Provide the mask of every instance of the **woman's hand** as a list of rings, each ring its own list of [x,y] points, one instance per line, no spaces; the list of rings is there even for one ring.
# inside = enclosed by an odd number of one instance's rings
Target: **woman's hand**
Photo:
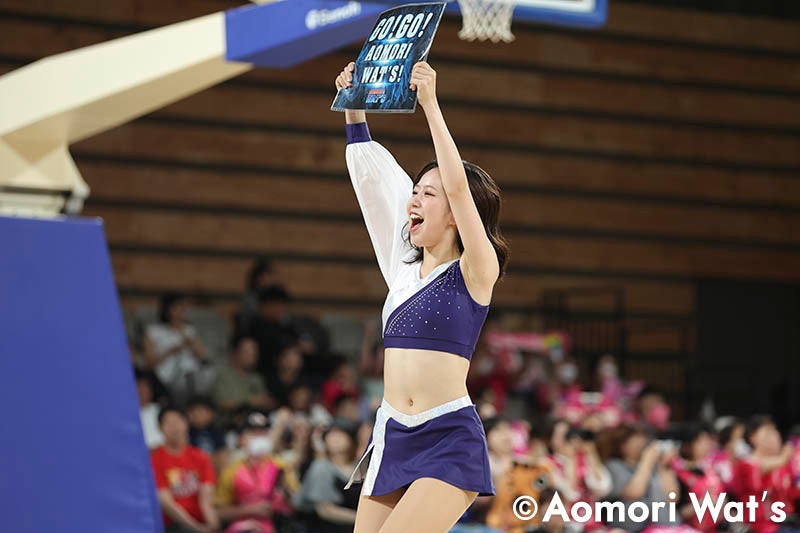
[[[345,66],[341,73],[336,77],[335,84],[337,90],[344,88],[350,87],[352,85],[352,81],[355,64],[354,62],[350,62],[349,64]]]
[[[355,62],[349,62],[337,77],[335,81],[335,85],[338,90],[351,87],[354,73],[355,66]],[[345,110],[346,124],[352,124],[366,122],[366,113],[362,110]]]
[[[412,70],[411,82],[410,87],[418,93],[418,101],[425,111],[437,105],[436,90],[436,72],[426,61],[422,61],[415,64]]]

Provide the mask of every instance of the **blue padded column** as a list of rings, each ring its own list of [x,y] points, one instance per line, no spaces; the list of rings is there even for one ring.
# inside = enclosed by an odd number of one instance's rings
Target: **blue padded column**
[[[135,386],[108,250],[101,221],[93,219],[35,220],[0,217],[0,421],[0,500],[2,504],[2,530],[12,532],[67,532],[160,533],[162,528],[151,467],[140,424]]]

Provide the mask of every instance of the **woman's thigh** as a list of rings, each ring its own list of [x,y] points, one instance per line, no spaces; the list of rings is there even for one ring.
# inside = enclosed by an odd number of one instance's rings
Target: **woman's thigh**
[[[409,531],[416,533],[447,533],[477,497],[477,492],[466,491],[440,480],[433,478],[420,478],[413,482],[388,516],[383,523],[383,527],[379,529],[380,533],[405,533]]]
[[[374,533],[378,532],[393,509],[407,489],[401,488],[386,495],[378,496],[366,496],[362,494],[360,497],[356,514],[354,533]]]

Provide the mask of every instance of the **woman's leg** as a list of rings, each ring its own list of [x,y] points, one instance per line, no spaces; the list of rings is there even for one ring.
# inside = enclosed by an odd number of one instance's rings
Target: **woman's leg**
[[[355,522],[354,533],[375,533],[379,531],[387,518],[403,495],[407,489],[403,488],[398,489],[386,495],[378,496],[367,496],[363,495],[363,485],[362,488],[362,494],[359,499]]]
[[[383,533],[405,533],[411,531],[415,533],[447,533],[477,497],[478,492],[466,491],[440,480],[433,478],[421,478],[414,481],[383,523],[383,527],[376,531]]]

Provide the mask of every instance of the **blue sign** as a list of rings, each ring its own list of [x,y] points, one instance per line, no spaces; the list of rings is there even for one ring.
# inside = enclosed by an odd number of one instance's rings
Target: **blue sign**
[[[414,112],[417,101],[417,93],[410,88],[411,72],[414,64],[427,58],[434,37],[446,5],[445,2],[407,5],[386,11],[380,15],[356,61],[352,86],[339,90],[331,109],[337,111],[355,109],[376,112]]]

